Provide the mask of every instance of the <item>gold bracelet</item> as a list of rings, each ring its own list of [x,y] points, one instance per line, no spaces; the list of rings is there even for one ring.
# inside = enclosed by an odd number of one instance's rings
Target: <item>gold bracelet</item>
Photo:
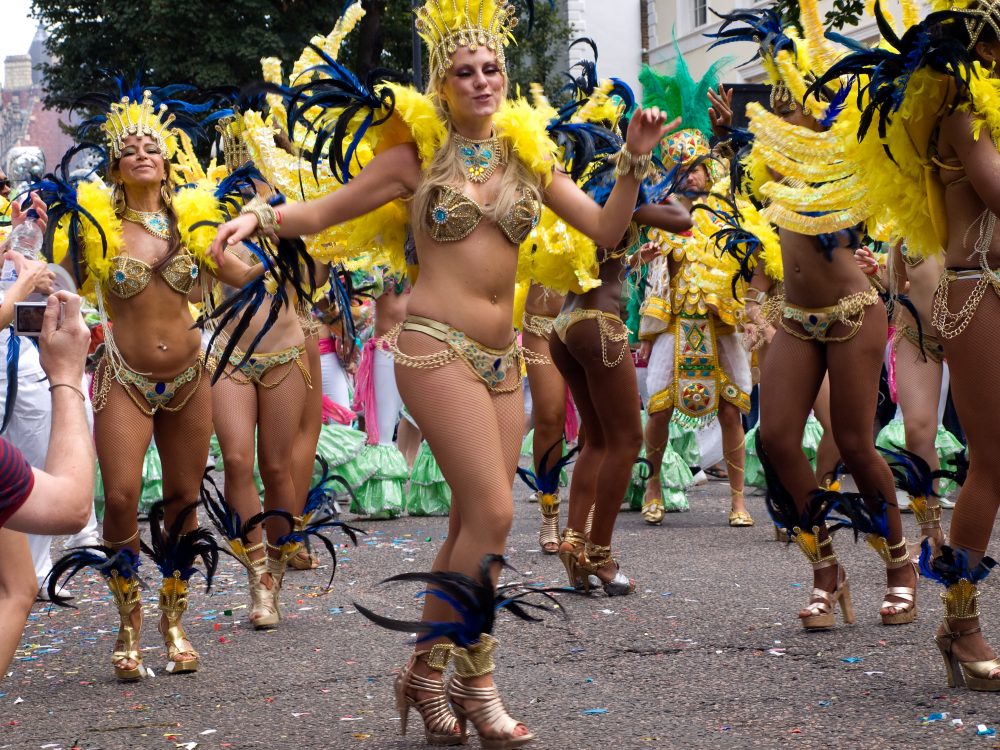
[[[279,224],[278,215],[275,209],[269,204],[262,200],[259,196],[256,196],[240,210],[241,215],[246,214],[252,214],[256,216],[259,230],[269,230],[276,231]]]
[[[74,391],[80,396],[82,401],[86,403],[86,398],[83,392],[77,387],[71,384],[65,383],[56,383],[50,385],[48,389],[50,393],[56,388],[61,387],[69,388]]]
[[[653,171],[651,154],[637,155],[633,154],[624,146],[610,158],[615,167],[615,177],[622,177],[632,173],[637,181],[642,182]]]

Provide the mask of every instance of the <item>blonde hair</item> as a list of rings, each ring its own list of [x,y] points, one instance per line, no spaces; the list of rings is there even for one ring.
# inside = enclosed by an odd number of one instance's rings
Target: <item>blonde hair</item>
[[[429,83],[427,92],[434,104],[441,119],[448,124],[447,137],[435,153],[421,180],[411,200],[412,222],[427,234],[431,231],[431,219],[429,214],[438,189],[446,186],[458,188],[466,181],[465,173],[454,153],[450,117],[446,108],[443,95],[443,78],[434,78]],[[511,139],[500,137],[499,142],[501,160],[506,166],[501,176],[497,199],[483,214],[494,223],[507,214],[526,191],[534,200],[541,201],[542,177],[525,166],[513,151]],[[509,80],[504,72],[505,84]]]

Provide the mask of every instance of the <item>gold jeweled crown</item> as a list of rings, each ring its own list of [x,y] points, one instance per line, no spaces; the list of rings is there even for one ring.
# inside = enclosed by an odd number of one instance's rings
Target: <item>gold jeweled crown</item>
[[[485,46],[496,54],[499,66],[506,73],[504,47],[513,40],[513,28],[518,24],[518,14],[513,4],[507,0],[429,0],[416,11],[416,29],[428,48],[430,74],[431,78],[443,77],[452,63],[451,56],[459,47],[468,47],[474,51],[480,46]]]
[[[224,156],[225,164],[230,173],[250,162],[252,158],[243,136],[246,128],[241,115],[234,115],[221,119],[215,126],[216,131],[220,134]]]
[[[176,116],[168,113],[166,105],[161,104],[157,111],[148,91],[144,91],[141,103],[124,96],[118,103],[112,104],[102,128],[108,137],[109,150],[112,158],[120,158],[125,139],[131,135],[146,135],[154,139],[165,157],[171,156],[176,148],[175,130],[171,126]]]

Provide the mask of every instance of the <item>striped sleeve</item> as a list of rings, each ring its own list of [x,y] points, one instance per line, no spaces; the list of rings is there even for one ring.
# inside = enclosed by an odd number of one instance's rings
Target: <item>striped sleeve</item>
[[[4,439],[0,437],[0,529],[4,526],[7,521],[21,506],[26,501],[34,486],[34,476],[30,465],[18,449]]]

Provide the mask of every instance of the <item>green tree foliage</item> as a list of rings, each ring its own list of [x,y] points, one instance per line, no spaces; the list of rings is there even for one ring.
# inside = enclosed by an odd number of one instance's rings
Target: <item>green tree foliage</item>
[[[33,0],[33,14],[49,31],[48,50],[58,62],[45,66],[48,105],[66,105],[84,92],[108,89],[106,71],[120,71],[131,76],[141,64],[148,80],[159,82],[190,82],[205,87],[227,84],[245,84],[261,77],[259,58],[272,55],[288,61],[295,60],[313,34],[329,32],[341,11],[339,2],[308,0],[145,0]]]
[[[313,35],[329,33],[343,9],[344,0],[171,0],[33,0],[33,14],[49,31],[48,49],[57,62],[44,67],[48,106],[66,106],[84,92],[108,90],[107,70],[132,76],[142,64],[144,80],[160,83],[189,82],[204,87],[234,84],[242,86],[260,78],[260,58],[274,55],[290,66]],[[408,76],[412,75],[412,0],[363,0],[366,16],[347,40],[340,60],[363,77],[373,68],[388,68]],[[542,81],[551,95],[561,86],[560,75],[565,68],[565,51],[571,35],[567,22],[545,1],[537,3],[536,22],[529,36],[526,22],[517,26],[518,46],[509,48],[512,81],[526,91],[528,82]]]
[[[865,0],[834,0],[832,8],[825,14],[824,23],[828,30],[839,30],[856,26],[864,12]],[[784,20],[799,25],[800,12],[798,0],[777,0],[776,5]]]

